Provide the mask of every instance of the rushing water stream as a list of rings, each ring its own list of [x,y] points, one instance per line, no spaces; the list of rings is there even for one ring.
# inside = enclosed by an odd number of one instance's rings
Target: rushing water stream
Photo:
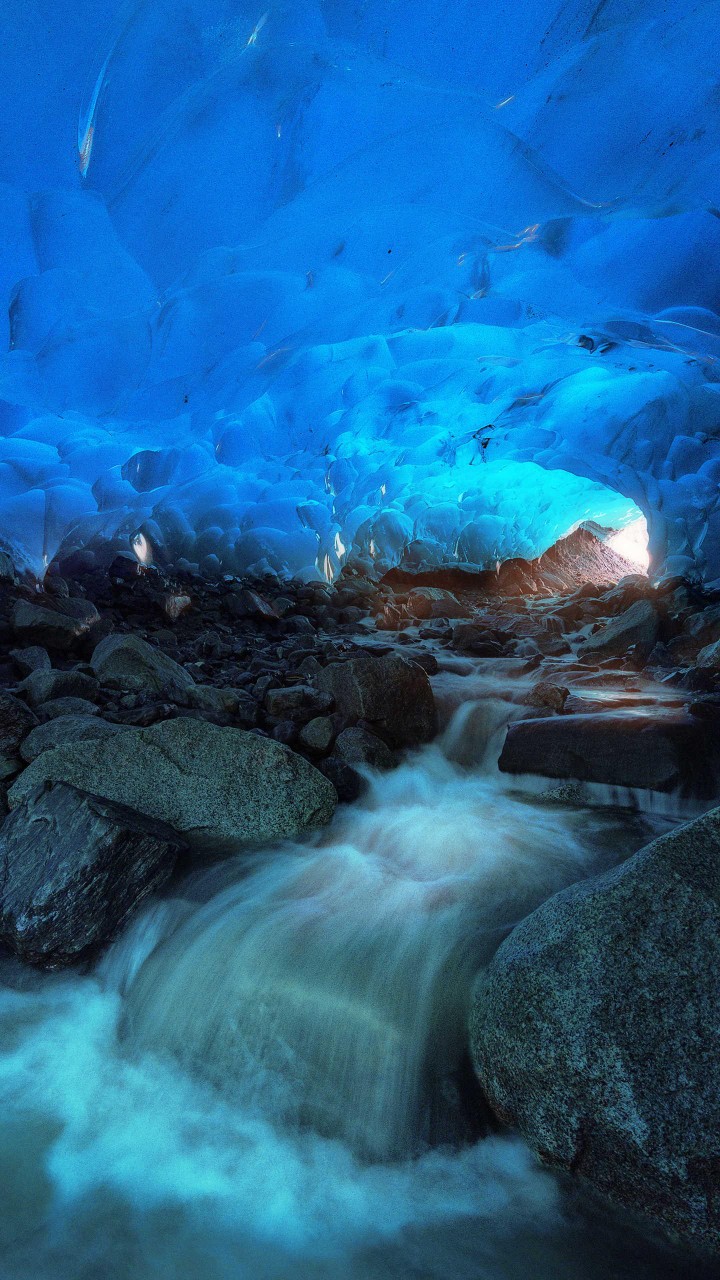
[[[149,907],[88,976],[38,976],[6,964],[0,996],[0,1274],[4,1280],[390,1280],[539,1280],[699,1276],[698,1266],[670,1257],[627,1226],[569,1196],[513,1136],[487,1135],[466,1059],[465,1018],[472,975],[492,954],[508,928],[555,889],[623,857],[653,835],[659,821],[610,810],[558,807],[517,792],[494,768],[500,733],[513,708],[479,684],[482,700],[458,705],[442,738],[391,774],[374,777],[363,801],[339,811],[332,826],[308,843],[217,864],[177,883],[173,895]],[[460,703],[459,685],[448,675],[441,690],[447,703]]]

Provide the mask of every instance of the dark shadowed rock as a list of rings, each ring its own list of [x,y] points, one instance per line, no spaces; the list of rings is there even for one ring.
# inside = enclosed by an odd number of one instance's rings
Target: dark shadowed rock
[[[481,623],[469,622],[461,622],[453,631],[453,647],[459,652],[481,657],[490,657],[503,656],[503,643],[498,633]]]
[[[29,646],[25,648],[14,649],[10,651],[10,656],[21,676],[25,677],[36,671],[51,671],[51,661],[46,649],[40,646]]]
[[[10,556],[4,552],[0,552],[0,582],[14,584],[16,584],[18,580],[14,564]]]
[[[194,686],[194,680],[186,670],[158,649],[132,634],[109,635],[94,649],[90,664],[98,679],[104,686],[129,692],[141,692],[158,694],[164,691],[181,695]]]
[[[712,796],[718,764],[718,745],[701,723],[681,712],[665,715],[613,713],[569,715],[520,721],[510,725],[499,761],[500,771],[651,789],[665,791],[684,783],[700,796]]]
[[[261,621],[276,621],[279,616],[272,603],[264,597],[249,588],[243,588],[226,597],[226,609],[232,616],[240,618],[251,618]]]
[[[13,610],[11,622],[16,637],[29,646],[41,646],[63,651],[74,646],[101,618],[94,605],[82,599],[65,599],[42,595],[35,601],[19,600]]]
[[[240,729],[219,727],[199,719],[181,718],[95,740],[70,743],[44,752],[24,771],[8,793],[11,809],[22,803],[35,788],[47,781],[66,782],[165,822],[185,835],[193,845],[219,851],[294,837],[309,828],[322,825],[332,817],[336,798],[332,786],[309,762],[280,743]]]
[[[417,587],[410,591],[406,604],[406,608],[411,617],[425,620],[433,618],[466,618],[470,616],[470,610],[464,605],[450,592],[441,588],[427,587]]]
[[[334,755],[349,765],[364,764],[382,770],[391,768],[394,762],[392,753],[385,743],[374,734],[360,727],[351,727],[342,731],[335,742]]]
[[[0,697],[0,756],[14,756],[18,754],[21,743],[26,736],[38,723],[37,717],[21,700],[11,694],[3,693]]]
[[[636,601],[628,608],[588,638],[578,651],[580,656],[599,658],[624,654],[632,645],[644,645],[650,653],[658,638],[659,622],[657,610],[651,600],[641,599]]]
[[[271,688],[265,693],[264,703],[267,714],[278,719],[307,720],[314,716],[325,713],[332,709],[333,700],[330,695],[308,685],[296,685],[286,688]]]
[[[328,716],[315,717],[299,731],[299,741],[301,746],[313,753],[321,755],[329,751],[334,743],[337,731],[333,719]]]
[[[44,702],[37,708],[38,720],[56,720],[62,716],[96,716],[100,714],[100,708],[87,698],[51,698],[49,702]]]
[[[258,719],[258,705],[254,698],[243,690],[202,685],[196,685],[187,691],[187,701],[189,706],[216,716],[230,718],[244,727],[254,727]]]
[[[570,692],[567,687],[556,684],[550,681],[540,681],[532,689],[525,699],[527,705],[539,708],[546,708],[560,713],[564,708]]]
[[[720,1252],[720,984],[720,809],[716,810],[657,840],[617,869],[555,895],[513,930],[475,986],[470,1027],[472,1053],[478,1078],[498,1119],[517,1128],[546,1162],[586,1179],[609,1198],[696,1244]]]
[[[98,689],[97,681],[82,672],[72,670],[68,671],[38,670],[33,672],[22,681],[20,688],[30,705],[35,708],[56,698],[74,697],[92,700]]]
[[[376,655],[361,653],[346,661],[331,663],[316,676],[315,682],[320,689],[333,697],[337,711],[350,720],[364,720],[374,726],[396,746],[409,746],[429,741],[437,731],[437,717],[433,694],[427,675],[419,666],[395,654]]]
[[[326,778],[331,782],[341,802],[349,803],[357,799],[366,789],[366,781],[354,767],[333,753],[321,762],[318,767]]]
[[[8,817],[0,830],[0,938],[25,960],[54,967],[71,963],[106,943],[147,895],[161,886],[170,875],[183,842],[174,831],[127,808],[62,784],[38,789]]]

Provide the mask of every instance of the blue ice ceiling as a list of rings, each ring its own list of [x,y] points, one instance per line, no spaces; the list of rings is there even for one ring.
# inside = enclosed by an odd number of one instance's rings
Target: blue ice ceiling
[[[5,0],[0,140],[0,315],[7,316],[0,367],[0,542],[38,576],[55,556],[80,548],[140,546],[208,573],[266,571],[332,578],[350,554],[376,565],[458,563],[479,568],[514,555],[534,556],[585,519],[619,528],[645,513],[655,569],[720,577],[720,2],[633,0],[511,2],[466,0],[139,0],[111,12],[97,0]]]

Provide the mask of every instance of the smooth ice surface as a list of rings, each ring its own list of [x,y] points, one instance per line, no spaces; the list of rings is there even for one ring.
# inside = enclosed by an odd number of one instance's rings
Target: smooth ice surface
[[[646,515],[654,569],[720,576],[720,224],[719,1],[585,0],[472,3],[468,0],[305,0],[129,0],[114,12],[97,1],[10,0],[6,6],[0,142],[0,313],[7,314],[7,352],[0,357],[0,540],[38,576],[56,554],[107,543],[126,548],[139,529],[155,554],[212,572],[272,571],[332,578],[350,554],[378,565],[456,563],[484,567],[510,555],[535,555],[585,519],[620,528]]]

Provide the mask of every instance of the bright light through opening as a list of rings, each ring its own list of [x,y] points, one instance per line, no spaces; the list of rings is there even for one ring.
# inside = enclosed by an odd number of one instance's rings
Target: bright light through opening
[[[152,564],[153,559],[152,554],[152,550],[144,534],[138,531],[131,539],[131,547],[139,562],[143,565]]]
[[[650,563],[647,522],[644,516],[641,516],[625,527],[615,532],[607,538],[606,545],[629,562],[640,572],[646,574]]]

